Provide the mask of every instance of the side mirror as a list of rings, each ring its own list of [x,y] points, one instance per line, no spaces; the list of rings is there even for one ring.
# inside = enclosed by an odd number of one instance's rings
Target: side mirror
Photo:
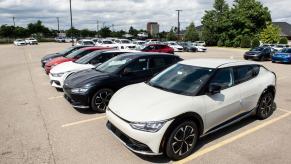
[[[219,93],[220,93],[222,87],[220,85],[216,84],[211,84],[210,83],[208,92],[212,95]]]

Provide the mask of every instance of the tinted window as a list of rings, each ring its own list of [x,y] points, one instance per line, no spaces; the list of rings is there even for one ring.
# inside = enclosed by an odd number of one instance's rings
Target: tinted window
[[[153,57],[150,62],[150,68],[158,68],[165,67],[167,65],[166,60],[165,58],[161,57]]]
[[[247,66],[240,66],[236,68],[235,81],[236,84],[242,83],[249,80],[258,75],[260,67],[256,65],[251,65]]]
[[[83,52],[79,54],[74,57],[76,59],[78,59],[86,55],[91,52],[93,51],[91,50],[85,50],[87,51],[83,51]]]
[[[213,84],[221,86],[222,89],[225,89],[230,87],[234,85],[234,76],[233,69],[231,68],[222,68],[224,69],[219,69],[214,76],[210,83],[210,85]]]
[[[148,69],[148,59],[146,58],[140,58],[138,59],[127,66],[126,69],[130,72],[134,72],[143,71]]]

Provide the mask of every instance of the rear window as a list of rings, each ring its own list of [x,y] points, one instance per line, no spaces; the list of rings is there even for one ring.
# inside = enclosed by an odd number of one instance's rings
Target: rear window
[[[235,68],[235,83],[238,84],[245,82],[255,77],[259,74],[260,67],[257,65],[248,65],[244,66],[239,66]]]

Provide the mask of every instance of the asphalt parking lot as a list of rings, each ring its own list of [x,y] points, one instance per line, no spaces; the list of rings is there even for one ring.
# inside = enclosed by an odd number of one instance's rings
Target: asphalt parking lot
[[[16,47],[12,45],[0,45],[0,60],[0,146],[0,163],[112,163],[164,163],[173,162],[162,156],[147,157],[134,154],[123,146],[105,127],[106,119],[103,114],[99,114],[89,111],[79,111],[73,108],[63,97],[63,93],[50,86],[48,77],[40,65],[40,58],[44,55],[58,51],[70,46],[70,44],[42,43],[40,45],[32,46]],[[261,121],[250,118],[244,120],[232,126],[208,136],[202,138],[195,153],[178,163],[265,163],[291,163],[291,141],[291,91],[290,87],[291,81],[291,65],[285,64],[274,64],[269,61],[261,63],[277,74],[277,95],[276,99],[277,109],[273,116],[266,120]],[[221,58],[242,59],[242,55],[245,50],[220,48],[209,48],[207,53],[178,53],[183,59],[198,58]]]

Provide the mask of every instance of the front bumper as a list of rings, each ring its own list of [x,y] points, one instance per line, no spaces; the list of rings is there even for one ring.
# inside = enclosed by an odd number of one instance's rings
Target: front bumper
[[[64,86],[63,85],[64,96],[65,98],[73,107],[82,109],[86,109],[90,108],[90,102],[89,95],[87,94],[82,94],[84,95],[71,93],[71,89]]]
[[[164,125],[159,131],[154,133],[137,130],[132,128],[129,124],[129,123],[122,119],[118,116],[109,110],[107,110],[106,113],[107,118],[109,122],[107,126],[110,131],[129,149],[134,152],[139,154],[150,155],[159,155],[163,153],[160,149],[161,143],[164,135],[168,127],[169,127],[173,120],[167,121]]]
[[[256,60],[260,60],[260,56],[258,55],[244,55],[244,59],[247,59],[245,60],[249,59]]]
[[[46,74],[49,74],[51,69],[53,68],[50,66],[45,65],[45,68],[44,66]]]
[[[291,58],[287,58],[277,57],[273,56],[272,58],[272,62],[276,62],[287,63],[291,63]]]
[[[54,87],[59,88],[63,88],[64,81],[66,77],[66,75],[64,75],[60,77],[56,77],[52,76],[51,72],[49,75],[51,85]]]
[[[208,50],[205,48],[198,48],[197,51],[200,52],[206,52]]]

